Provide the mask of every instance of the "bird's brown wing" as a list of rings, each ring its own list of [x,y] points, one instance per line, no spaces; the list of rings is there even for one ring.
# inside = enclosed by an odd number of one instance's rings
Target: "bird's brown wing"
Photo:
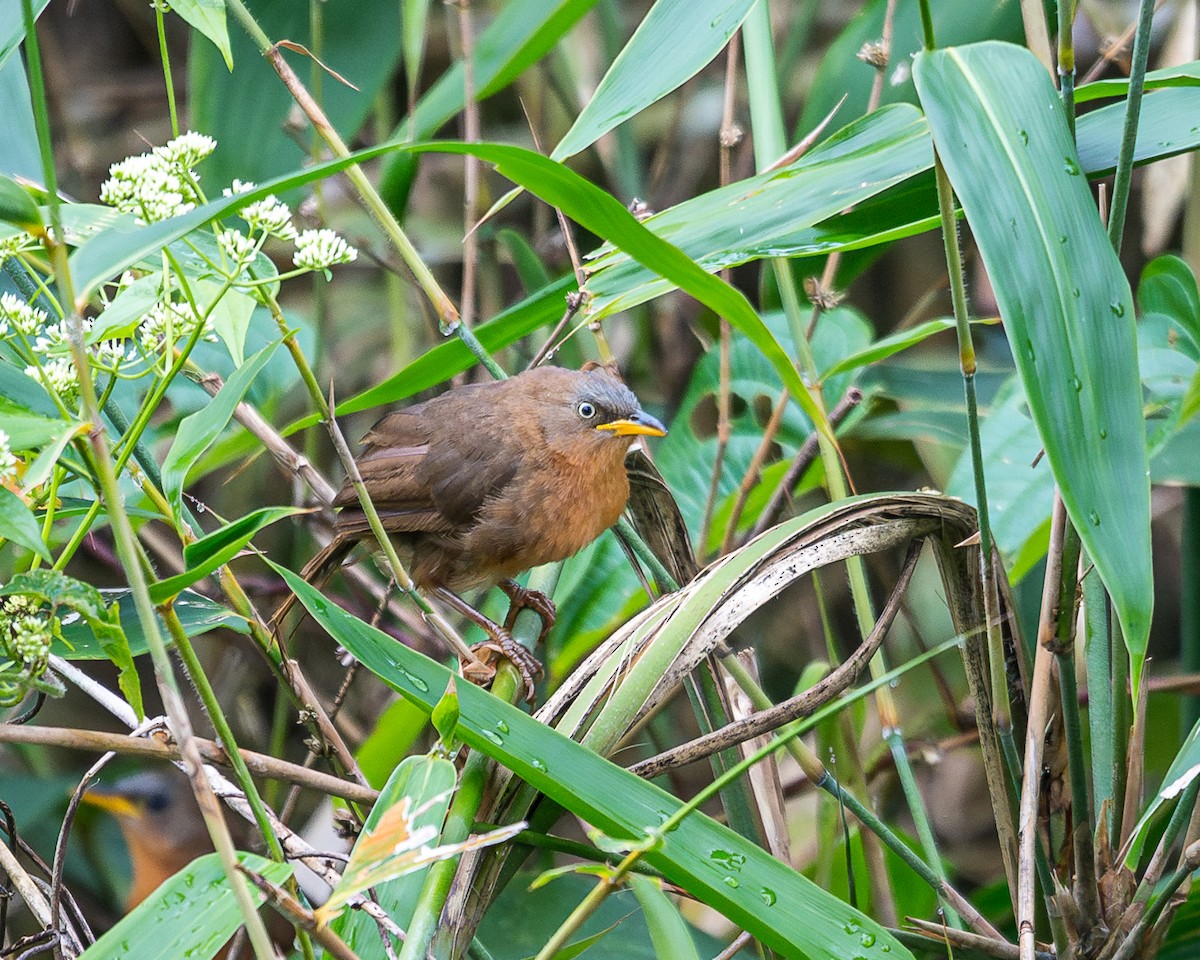
[[[464,431],[455,411],[430,410],[430,403],[386,416],[364,437],[364,449],[357,464],[386,529],[395,533],[414,532],[448,533],[472,522],[489,498],[497,495],[516,473],[516,458],[504,455],[506,436],[489,428],[487,413],[477,418],[470,431]],[[346,484],[335,499],[334,506],[347,507],[339,517],[339,529],[349,533],[368,529],[352,486]]]

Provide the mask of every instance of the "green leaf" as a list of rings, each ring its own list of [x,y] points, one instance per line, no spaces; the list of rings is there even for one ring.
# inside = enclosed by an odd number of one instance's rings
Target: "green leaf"
[[[137,279],[121,290],[96,319],[86,339],[90,345],[105,340],[131,336],[143,317],[158,301],[161,295],[162,278],[160,273],[152,273]]]
[[[270,507],[259,509],[227,525],[185,547],[184,558],[187,568],[184,573],[151,584],[149,588],[151,598],[156,605],[163,604],[192,584],[204,578],[237,556],[259,530],[281,519],[309,511],[293,507]]]
[[[28,493],[46,481],[67,445],[88,430],[88,424],[80,423],[72,425],[68,423],[58,436],[45,445],[29,465],[21,480],[21,489]]]
[[[188,473],[229,423],[237,406],[280,344],[278,340],[262,349],[233,373],[208,405],[184,418],[175,434],[175,438],[162,466],[162,488],[178,520],[183,514],[182,494]]]
[[[391,772],[364,825],[364,830],[375,830],[385,812],[407,796],[418,806],[424,805],[428,808],[415,819],[417,828],[431,826],[440,831],[458,776],[453,764],[445,759],[426,756],[407,757]],[[424,869],[406,876],[386,881],[375,888],[376,897],[387,913],[402,927],[408,927],[428,870]],[[363,960],[386,960],[375,921],[359,911],[347,911],[333,920],[331,927],[355,952]]]
[[[1200,86],[1200,61],[1193,61],[1182,65],[1167,67],[1147,72],[1144,78],[1145,89],[1150,90],[1181,86]],[[1074,95],[1077,104],[1100,98],[1122,96],[1127,96],[1129,84],[1129,78],[1114,78],[1097,81],[1075,88]]]
[[[455,682],[452,678],[441,698],[433,709],[430,719],[441,740],[444,749],[448,752],[452,751],[456,742],[455,733],[460,713]]]
[[[233,70],[234,65],[226,19],[226,12],[224,0],[171,0],[171,9],[212,42],[222,55],[229,71]]]
[[[406,80],[409,90],[417,90],[419,86],[420,74],[425,45],[425,30],[430,0],[403,0],[401,21],[402,25],[402,46]]]
[[[1200,774],[1200,723],[1198,721],[1184,741],[1162,780],[1162,785],[1152,799],[1148,802],[1131,835],[1129,850],[1124,860],[1124,864],[1135,871],[1141,858],[1151,823],[1165,803],[1176,798],[1185,786]]]
[[[559,163],[523,148],[499,144],[438,143],[414,146],[416,152],[433,151],[474,155],[494,165],[498,172],[522,186],[575,221],[624,250],[637,261],[661,275],[729,321],[764,353],[793,397],[818,428],[832,439],[827,420],[817,408],[790,358],[740,291],[707,272],[679,249],[647,230],[619,201]]]
[[[53,563],[53,558],[42,538],[40,527],[32,512],[22,498],[0,484],[0,538],[17,544],[35,553],[48,563]]]
[[[742,180],[685,201],[644,221],[645,228],[683,251],[709,273],[762,257],[827,252],[836,246],[811,229],[851,206],[879,195],[930,168],[932,160],[927,122],[914,107],[903,105],[883,109],[851,124],[789,166]],[[589,257],[585,290],[594,297],[589,311],[603,318],[673,289],[673,282],[658,279],[652,266],[638,262],[631,250],[601,250]],[[913,207],[928,206],[921,218],[937,212],[932,192],[925,190],[891,213],[901,223],[911,222]],[[863,224],[878,241],[892,239],[876,213]],[[931,220],[919,229],[935,225]]]
[[[28,192],[7,176],[0,175],[0,221],[11,223],[25,231],[39,236],[44,232],[39,209]]]
[[[242,916],[218,853],[212,853],[199,858],[167,880],[145,900],[124,917],[80,956],[80,960],[125,960],[132,957],[154,957],[160,960],[211,960],[242,925]],[[284,883],[294,870],[290,864],[274,862],[250,853],[239,853],[238,858],[246,867],[278,885]],[[264,901],[263,894],[252,884],[248,884],[250,897],[257,906]]]
[[[679,909],[663,891],[660,881],[645,876],[633,875],[630,879],[632,889],[645,915],[656,956],[662,960],[700,960],[687,926],[680,913]]]
[[[246,619],[213,600],[191,590],[185,590],[174,599],[173,608],[182,625],[186,636],[195,637],[219,628],[229,629],[242,634],[249,634],[249,627]],[[137,613],[131,589],[123,588],[99,590],[109,611],[116,604],[120,624],[126,636],[131,656],[136,657],[148,652],[148,645],[143,627]],[[51,651],[67,660],[99,660],[108,658],[95,633],[85,621],[79,620],[62,626],[62,641],[55,640]],[[160,631],[165,637],[167,630],[160,616]]]
[[[955,320],[951,318],[938,318],[901,331],[872,343],[869,347],[841,359],[821,375],[822,380],[829,376],[878,362],[925,341],[932,336],[955,327]],[[995,323],[997,320],[978,320],[974,323]]]
[[[596,142],[600,137],[676,89],[697,73],[723,50],[757,0],[657,0],[604,76],[591,99],[578,116],[570,129],[551,153],[553,159],[562,160],[574,155]],[[655,69],[646,69],[652,62]]]
[[[22,3],[7,3],[0,6],[0,65],[3,65],[12,52],[22,43],[25,33],[22,7]],[[34,0],[31,4],[33,16],[36,21],[48,4],[50,0]]]
[[[648,864],[772,948],[788,956],[832,957],[853,956],[911,960],[912,954],[881,926],[716,821],[696,811],[643,857]],[[471,684],[459,687],[461,714],[458,729],[462,741],[499,761],[540,792],[615,839],[637,841],[683,806],[677,798],[602,758],[521,711]],[[311,614],[339,642],[404,697],[431,712],[449,680],[450,671],[338,608],[293,572],[272,563]]]
[[[86,425],[74,420],[55,419],[24,412],[23,408],[16,406],[0,396],[0,422],[9,438],[9,448],[14,451],[38,450],[48,445],[57,443],[64,434],[74,435]]]
[[[1180,119],[1200,115],[1200,87],[1174,87],[1149,92],[1143,98],[1138,126],[1138,138],[1134,153],[1135,165],[1176,155],[1200,147],[1200,124],[1187,124]],[[1126,105],[1121,101],[1090,112],[1079,117],[1076,123],[1076,139],[1080,164],[1093,179],[1110,175],[1114,171],[1119,150]]]
[[[90,629],[104,654],[119,670],[118,684],[140,720],[144,715],[140,683],[128,641],[121,626],[116,605],[106,606],[104,596],[94,587],[52,569],[39,569],[14,576],[0,588],[0,596],[27,594],[37,597],[55,609],[65,607],[71,612],[60,616],[64,636],[73,623],[82,622]]]
[[[1162,255],[1149,262],[1143,270],[1138,287],[1137,300],[1141,313],[1158,313],[1171,317],[1191,338],[1193,348],[1200,351],[1200,295],[1195,277],[1186,262],[1174,255]]]
[[[1134,695],[1140,684],[1153,603],[1148,465],[1131,291],[1102,226],[1080,166],[1060,102],[1044,68],[1028,51],[1006,44],[986,43],[919,55],[914,69],[917,84],[942,161],[965,211],[993,285],[1031,411],[1069,515],[1112,598],[1130,653]]]

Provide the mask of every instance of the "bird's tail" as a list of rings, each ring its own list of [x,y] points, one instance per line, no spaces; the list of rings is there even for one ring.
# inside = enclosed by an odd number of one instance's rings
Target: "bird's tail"
[[[348,537],[339,532],[333,539],[308,562],[301,572],[301,577],[305,582],[318,589],[324,586],[359,541],[355,538]],[[297,600],[295,593],[290,593],[272,615],[269,624],[276,637],[282,640],[281,632],[285,619]]]

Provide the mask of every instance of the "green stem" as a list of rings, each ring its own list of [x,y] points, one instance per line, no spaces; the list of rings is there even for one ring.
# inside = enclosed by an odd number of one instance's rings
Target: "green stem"
[[[1135,38],[1132,57],[1123,133],[1117,164],[1108,220],[1108,235],[1114,250],[1120,254],[1129,195],[1145,76],[1151,40],[1151,25],[1155,4],[1154,0],[1141,0],[1137,32]]]
[[[84,416],[94,426],[89,438],[92,467],[100,483],[103,498],[110,520],[116,551],[129,582],[134,602],[155,670],[156,680],[215,848],[219,854],[258,958],[268,960],[274,955],[262,918],[257,913],[245,879],[237,868],[236,850],[203,771],[201,759],[148,589],[134,532],[124,505],[104,430],[82,334],[81,304],[76,304],[64,238],[50,136],[43,75],[31,0],[21,0],[31,94],[46,189],[48,193],[53,235],[46,239],[62,304],[71,308],[65,319],[76,370]]]
[[[436,861],[429,869],[414,909],[399,960],[423,960],[433,940],[457,870],[459,857]],[[443,844],[464,842],[471,834],[486,793],[492,761],[487,755],[479,751],[472,751],[466,761],[439,840]],[[512,664],[501,664],[490,689],[493,694],[511,704],[524,694],[524,680]],[[445,955],[436,949],[429,952],[436,957]]]
[[[172,133],[175,138],[180,135],[175,94],[164,20],[165,5],[157,2],[154,6],[156,21],[156,28],[165,83]]]
[[[1058,71],[1060,82],[1060,94],[1073,140],[1075,135],[1075,103],[1074,99],[1075,79],[1075,60],[1072,29],[1075,10],[1075,0],[1058,0]]]

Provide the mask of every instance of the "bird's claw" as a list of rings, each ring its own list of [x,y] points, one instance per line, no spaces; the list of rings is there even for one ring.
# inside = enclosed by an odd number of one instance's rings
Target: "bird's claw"
[[[542,644],[556,621],[556,609],[552,600],[544,593],[523,587],[514,580],[509,579],[500,582],[498,586],[510,598],[510,605],[504,627],[505,631],[511,631],[520,612],[524,609],[532,610],[539,618],[542,624],[537,643]]]
[[[536,679],[544,673],[543,665],[529,650],[513,638],[507,630],[498,629],[492,638],[471,648],[477,653],[485,653],[483,660],[491,669],[487,681],[495,674],[494,661],[498,656],[507,659],[521,675],[524,683],[525,700],[532,704],[536,693]],[[464,674],[475,683],[482,679],[465,670]]]

